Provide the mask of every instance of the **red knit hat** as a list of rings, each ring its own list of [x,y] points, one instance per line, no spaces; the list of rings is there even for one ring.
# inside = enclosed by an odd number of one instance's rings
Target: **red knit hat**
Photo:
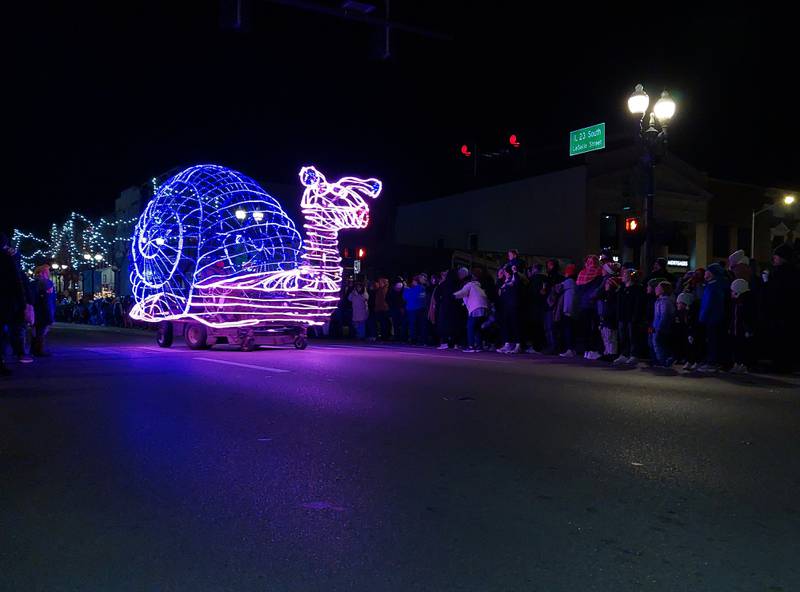
[[[576,265],[571,263],[567,265],[566,264],[564,271],[566,277],[573,277],[576,275],[577,269]]]

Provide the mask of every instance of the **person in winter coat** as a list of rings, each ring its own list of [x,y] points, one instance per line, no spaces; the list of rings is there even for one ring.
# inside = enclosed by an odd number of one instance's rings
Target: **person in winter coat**
[[[0,376],[6,376],[11,374],[10,370],[5,364],[4,357],[5,353],[7,336],[16,326],[24,323],[26,300],[26,291],[14,258],[14,251],[9,247],[7,235],[0,233]]]
[[[604,288],[597,301],[597,312],[600,331],[604,346],[603,357],[604,361],[611,361],[615,359],[618,351],[618,293],[620,286],[620,280],[618,276],[614,275],[608,275],[604,281]]]
[[[436,308],[437,330],[439,334],[440,342],[439,349],[446,349],[457,348],[457,342],[460,329],[463,307],[462,303],[452,296],[459,289],[461,284],[457,270],[451,269],[446,274],[445,278],[439,285],[436,292]]]
[[[744,374],[748,373],[748,367],[753,365],[753,346],[756,322],[756,310],[754,296],[750,290],[748,282],[744,279],[738,278],[731,283],[732,311],[729,330],[734,346],[734,365],[730,372]]]
[[[520,336],[520,297],[522,280],[514,265],[507,265],[504,269],[503,282],[499,290],[500,309],[502,314],[501,329],[504,345],[496,351],[499,353],[509,353],[514,354],[522,352]]]
[[[556,330],[555,319],[556,313],[555,309],[558,301],[558,295],[554,288],[561,283],[564,279],[560,272],[560,265],[558,259],[551,259],[546,262],[546,267],[543,285],[540,289],[540,293],[543,298],[543,327],[546,344],[546,347],[543,353],[550,355],[558,353],[558,333]]]
[[[404,289],[403,294],[405,305],[409,342],[416,344],[423,345],[427,342],[427,313],[426,309],[427,297],[427,280],[421,274],[412,278],[410,285]]]
[[[699,322],[703,325],[706,337],[706,362],[697,369],[703,372],[716,372],[721,362],[721,347],[722,333],[724,329],[728,284],[725,271],[718,263],[712,263],[705,272],[705,285],[699,313]]]
[[[682,292],[677,296],[673,343],[676,349],[676,359],[684,360],[683,370],[695,370],[702,359],[702,350],[703,340],[699,332],[697,318],[697,308],[693,294],[689,292]]]
[[[777,372],[789,372],[797,362],[797,350],[796,340],[800,330],[800,273],[795,262],[795,255],[790,245],[783,243],[774,250],[772,260],[772,269],[763,288],[763,307],[765,314],[765,322],[774,367]]]
[[[352,321],[357,338],[361,340],[365,339],[366,335],[366,322],[369,316],[368,305],[369,295],[363,283],[357,282],[347,297],[352,306]]]
[[[646,304],[644,288],[638,282],[638,272],[634,269],[627,268],[622,271],[622,285],[617,296],[618,314],[618,334],[620,355],[614,360],[614,364],[634,364],[638,362],[638,358],[646,329]]]
[[[32,351],[35,356],[46,356],[50,355],[45,346],[45,338],[55,320],[56,297],[54,285],[50,279],[49,266],[45,264],[36,268],[33,283],[35,298],[34,306],[35,330]]]
[[[675,283],[674,277],[667,269],[667,259],[663,257],[659,257],[654,262],[650,272],[646,278],[644,283],[648,284],[651,280],[666,281],[674,285]]]
[[[656,300],[654,305],[653,336],[653,343],[656,363],[661,366],[670,367],[673,362],[672,334],[675,318],[675,307],[672,297],[672,284],[666,281],[662,281],[655,288]]]
[[[376,338],[383,340],[390,339],[391,328],[389,314],[389,307],[386,299],[389,288],[389,278],[381,277],[376,280],[373,291],[374,297],[374,314],[375,320]]]
[[[576,293],[578,309],[578,315],[579,349],[583,350],[585,359],[596,360],[600,358],[601,341],[597,317],[597,300],[602,292],[603,286],[603,270],[596,255],[590,255],[586,258],[584,267],[577,276],[576,283]]]
[[[464,286],[452,294],[456,298],[461,298],[467,310],[468,315],[467,322],[467,348],[463,351],[466,353],[472,353],[481,351],[482,347],[481,334],[481,327],[488,314],[489,304],[488,298],[480,283],[478,277],[474,275],[466,282]]]
[[[403,292],[405,285],[403,279],[398,277],[387,293],[386,299],[389,310],[389,315],[391,320],[393,333],[392,339],[396,342],[401,342],[406,340],[405,302],[403,298]]]
[[[575,345],[575,330],[577,311],[576,281],[577,269],[574,264],[570,264],[565,267],[565,278],[562,283],[556,287],[556,292],[559,296],[556,308],[558,325],[562,335],[562,342],[565,349],[559,356],[565,358],[572,358],[576,356]]]

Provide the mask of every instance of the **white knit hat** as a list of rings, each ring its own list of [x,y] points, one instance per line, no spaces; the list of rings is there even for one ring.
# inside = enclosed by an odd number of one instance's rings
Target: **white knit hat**
[[[677,303],[682,303],[687,306],[691,306],[695,298],[693,294],[688,292],[683,292],[677,296]]]
[[[730,288],[731,290],[737,297],[742,294],[749,291],[749,283],[744,279],[740,278],[735,280],[731,283]]]
[[[749,264],[749,258],[745,254],[744,250],[740,249],[731,254],[728,259],[729,263],[729,266],[731,269],[737,265],[737,264],[742,263],[746,265]]]

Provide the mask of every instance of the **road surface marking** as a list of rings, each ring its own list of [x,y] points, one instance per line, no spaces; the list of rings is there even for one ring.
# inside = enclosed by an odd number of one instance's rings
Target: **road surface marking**
[[[268,371],[278,373],[286,373],[290,372],[289,370],[278,368],[255,365],[228,361],[202,357],[196,357],[192,359],[215,363],[235,366]]]

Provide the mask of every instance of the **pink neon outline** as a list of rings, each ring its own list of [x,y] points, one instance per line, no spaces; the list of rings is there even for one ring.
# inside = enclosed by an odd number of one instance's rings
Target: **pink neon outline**
[[[149,322],[192,319],[211,327],[220,328],[244,327],[265,324],[322,325],[336,308],[342,281],[342,269],[337,236],[340,230],[365,228],[369,222],[369,207],[365,197],[377,198],[382,190],[382,182],[374,178],[364,179],[347,176],[331,184],[313,165],[300,169],[299,177],[305,188],[301,200],[306,235],[302,264],[295,269],[260,273],[240,273],[227,277],[214,276],[196,282],[187,302],[179,302],[171,295],[160,292],[138,301],[130,313],[132,318]]]

